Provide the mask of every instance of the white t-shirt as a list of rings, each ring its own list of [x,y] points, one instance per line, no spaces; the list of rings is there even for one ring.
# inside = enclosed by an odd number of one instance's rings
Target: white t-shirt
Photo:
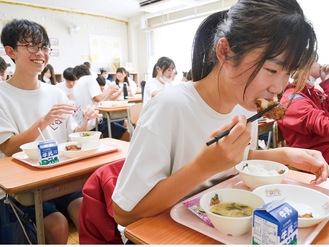
[[[73,88],[68,88],[65,81],[58,83],[55,85],[58,87],[67,95],[73,94]]]
[[[8,83],[1,81],[0,86],[0,143],[3,143],[14,135],[23,132],[29,128],[42,117],[48,113],[55,104],[61,104],[69,102],[67,96],[58,88],[43,82],[39,81],[40,88],[33,90],[25,90],[14,87]],[[43,130],[43,134],[46,139],[51,139],[55,140],[59,143],[68,142],[68,135],[78,126],[72,117],[68,116],[65,120],[58,120]],[[5,157],[5,156],[0,150],[0,157]],[[41,135],[36,140],[42,140]]]
[[[94,101],[93,98],[98,95],[99,95],[103,94],[98,83],[96,79],[93,75],[85,75],[80,78],[76,83],[73,89],[74,99],[76,108],[77,107],[82,107],[82,109],[84,109],[88,106],[97,106],[97,102]],[[88,121],[88,130],[90,130],[96,127],[96,119]]]
[[[171,83],[165,83],[165,84],[161,82],[157,79],[155,78],[153,78],[146,82],[144,92],[143,102],[143,106],[145,106],[152,98],[152,93],[157,90],[161,90],[168,87],[172,87],[174,85]]]
[[[123,168],[119,176],[115,190],[112,197],[114,201],[123,209],[127,211],[132,210],[141,199],[160,181],[170,176],[189,162],[198,154],[208,140],[211,133],[215,130],[231,121],[232,117],[236,114],[243,115],[249,117],[255,113],[246,110],[238,105],[228,114],[220,114],[207,105],[197,92],[191,83],[185,83],[167,89],[157,96],[145,106],[144,106],[131,142],[128,154]],[[190,195],[200,191],[217,183],[236,173],[235,169],[233,168],[226,171],[219,173],[198,186]],[[244,157],[246,160],[250,148],[255,150],[257,142],[257,121],[252,124],[252,137],[251,144],[246,148]]]

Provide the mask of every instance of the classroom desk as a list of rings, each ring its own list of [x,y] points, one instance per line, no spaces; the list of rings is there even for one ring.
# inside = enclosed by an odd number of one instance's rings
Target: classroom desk
[[[272,132],[273,128],[273,125],[275,121],[276,120],[264,118],[264,121],[259,122],[258,125],[258,135],[260,135],[270,132]]]
[[[102,142],[111,142],[119,145],[120,147],[118,151],[89,158],[60,166],[56,166],[52,168],[36,168],[22,162],[11,157],[0,159],[0,186],[7,194],[14,195],[16,199],[22,202],[19,198],[32,198],[35,206],[37,233],[38,243],[43,245],[45,242],[43,220],[42,202],[48,200],[82,189],[85,182],[96,169],[106,164],[125,158],[128,152],[129,142],[106,138],[107,139],[101,139]]]
[[[140,94],[136,94],[132,97],[129,97],[128,100],[129,103],[138,103],[142,102],[142,95]]]
[[[107,118],[108,126],[108,131],[110,139],[112,137],[111,132],[111,122],[123,120],[127,118],[127,110],[129,106],[129,104],[121,106],[102,107],[97,107],[96,110],[97,110],[101,113]]]
[[[159,244],[170,244],[174,245],[181,244],[186,244],[190,245],[199,244],[221,244],[220,242],[174,221],[170,215],[170,210],[169,210],[156,216],[142,219],[129,225],[125,229],[125,236],[131,241],[136,244],[150,244],[154,245]],[[312,244],[329,244],[329,222],[328,222],[313,241]],[[313,178],[313,175],[296,171],[290,170],[287,176],[288,177],[297,181],[307,183]],[[320,186],[329,189],[329,180]]]
[[[263,120],[258,122],[258,136],[268,133],[267,145],[267,149],[269,149],[270,148],[271,140],[273,136],[273,125],[275,121],[276,120],[266,118],[263,118]],[[257,147],[258,149],[258,144]]]

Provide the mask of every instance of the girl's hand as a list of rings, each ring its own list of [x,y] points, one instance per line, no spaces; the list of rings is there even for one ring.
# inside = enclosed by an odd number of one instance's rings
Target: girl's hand
[[[315,179],[311,181],[311,184],[319,184],[327,180],[328,176],[328,165],[321,153],[321,152],[314,150],[309,149],[291,148],[286,148],[286,157],[287,159],[285,163],[286,163],[298,169],[314,174],[316,177]]]
[[[201,168],[206,172],[209,172],[209,177],[219,172],[224,171],[231,168],[237,164],[242,161],[245,149],[250,142],[251,138],[251,124],[247,124],[245,116],[235,116],[230,123],[214,132],[209,139],[213,139],[215,136],[232,127],[233,127],[229,134],[221,139],[209,146],[205,146],[201,151],[196,158],[196,164],[202,166]]]

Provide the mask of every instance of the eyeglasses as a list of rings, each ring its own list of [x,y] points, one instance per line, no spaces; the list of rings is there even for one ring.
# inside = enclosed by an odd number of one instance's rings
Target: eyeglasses
[[[30,43],[29,44],[17,45],[18,46],[25,46],[27,49],[29,53],[34,54],[35,54],[40,50],[45,54],[50,54],[52,50],[50,47],[46,46],[40,47],[36,45],[34,45]]]

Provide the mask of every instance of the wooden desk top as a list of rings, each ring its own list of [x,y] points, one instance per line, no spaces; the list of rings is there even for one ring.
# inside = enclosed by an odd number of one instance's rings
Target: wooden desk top
[[[36,168],[22,162],[11,157],[0,159],[0,187],[4,189],[9,194],[20,193],[32,190],[33,189],[55,183],[60,180],[63,180],[84,175],[91,173],[101,166],[114,161],[126,158],[129,146],[129,142],[106,138],[100,141],[108,141],[120,145],[120,149],[118,151],[97,156],[62,165],[63,166],[56,166],[52,168]]]
[[[142,102],[142,95],[140,94],[136,94],[134,97],[128,98],[128,102],[130,102],[137,103]]]
[[[170,217],[170,209],[160,215],[142,219],[126,227],[125,232],[126,237],[131,241],[137,244],[220,244],[220,242],[176,222]],[[329,244],[329,221],[326,225],[313,241],[312,244]],[[289,171],[290,176],[288,177],[298,181],[308,183],[314,177],[310,174],[293,171]],[[321,185],[321,187],[328,188],[329,190],[329,181]]]
[[[98,110],[101,112],[115,112],[126,111],[128,109],[129,105],[128,103],[127,105],[119,106],[104,107],[100,107],[100,106],[95,109]]]
[[[275,121],[276,120],[265,118],[264,117],[265,121],[262,121],[258,122],[258,127],[264,127],[262,126],[272,125]]]

